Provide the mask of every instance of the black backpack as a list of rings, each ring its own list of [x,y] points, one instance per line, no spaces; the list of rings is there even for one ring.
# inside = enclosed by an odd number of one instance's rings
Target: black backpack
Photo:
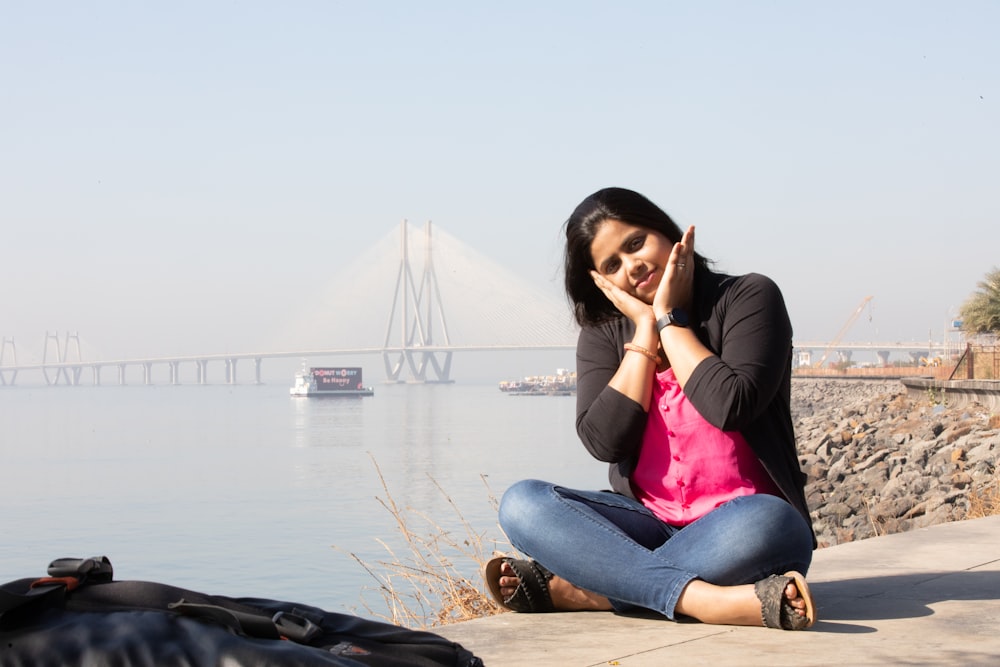
[[[119,667],[187,667],[204,666],[251,667],[275,665],[360,667],[370,665],[393,667],[482,667],[482,661],[460,645],[438,635],[299,604],[256,598],[232,598],[208,595],[163,584],[138,581],[113,581],[112,565],[107,558],[59,559],[50,564],[48,578],[16,580],[0,586],[0,667],[105,665]]]

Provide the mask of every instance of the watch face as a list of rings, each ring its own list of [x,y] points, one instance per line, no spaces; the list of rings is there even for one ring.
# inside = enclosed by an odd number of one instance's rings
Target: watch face
[[[679,308],[674,308],[669,311],[656,322],[658,331],[662,331],[666,327],[672,325],[682,327],[688,327],[688,317],[685,311]]]

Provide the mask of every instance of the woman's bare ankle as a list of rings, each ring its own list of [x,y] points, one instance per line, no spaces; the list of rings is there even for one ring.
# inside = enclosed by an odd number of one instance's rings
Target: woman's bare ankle
[[[735,586],[716,586],[700,580],[694,580],[685,587],[675,607],[675,612],[711,624],[734,625],[762,625],[761,607],[752,584]]]
[[[568,581],[555,576],[548,582],[551,599],[556,609],[562,611],[609,611],[613,608],[608,598],[586,590],[574,585]]]

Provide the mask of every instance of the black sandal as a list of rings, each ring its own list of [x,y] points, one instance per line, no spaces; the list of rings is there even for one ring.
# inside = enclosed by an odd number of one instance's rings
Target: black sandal
[[[786,630],[802,630],[811,627],[816,621],[815,608],[812,597],[803,575],[793,570],[781,575],[772,575],[754,584],[754,591],[761,603],[761,610],[763,625],[769,628],[778,628]],[[789,583],[794,583],[800,596],[805,602],[805,615],[800,615],[796,609],[786,602],[785,589]]]
[[[492,597],[502,607],[515,612],[526,613],[542,613],[556,611],[551,599],[548,583],[554,575],[534,560],[521,560],[508,557],[498,557],[490,560],[484,568],[484,574]],[[520,582],[514,593],[508,598],[504,598],[500,590],[501,566],[504,562],[509,564]]]

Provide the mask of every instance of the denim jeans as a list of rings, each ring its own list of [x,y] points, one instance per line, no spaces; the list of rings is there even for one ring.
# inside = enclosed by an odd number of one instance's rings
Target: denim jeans
[[[638,607],[653,610],[673,619],[678,598],[688,583],[697,578],[716,585],[744,584],[793,569],[805,574],[812,558],[812,531],[802,516],[783,499],[763,494],[736,498],[723,504],[690,525],[679,529],[664,523],[638,501],[609,491],[578,491],[535,480],[523,480],[510,487],[503,496],[499,511],[499,522],[514,547],[573,585],[609,598],[617,612]]]

